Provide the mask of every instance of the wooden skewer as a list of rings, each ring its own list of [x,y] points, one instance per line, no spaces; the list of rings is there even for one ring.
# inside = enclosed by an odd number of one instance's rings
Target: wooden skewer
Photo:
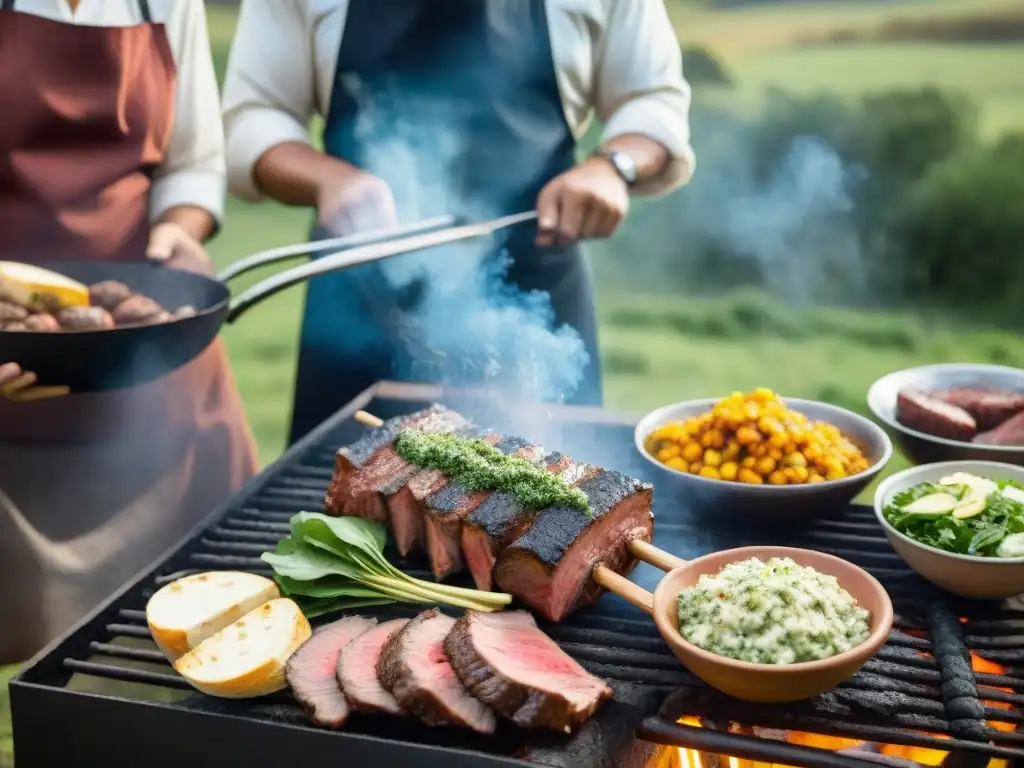
[[[653,610],[653,595],[628,579],[604,566],[597,566],[593,573],[594,580],[605,589],[617,595],[650,614]],[[628,542],[627,546],[631,554],[638,559],[666,572],[686,565],[686,561],[654,546],[650,543],[639,539],[635,539]],[[378,428],[384,424],[383,420],[376,416],[363,410],[359,410],[353,415],[356,421],[370,428]]]
[[[378,417],[363,410],[359,410],[354,415],[354,420],[365,426],[372,428],[380,428],[384,423],[384,421]]]

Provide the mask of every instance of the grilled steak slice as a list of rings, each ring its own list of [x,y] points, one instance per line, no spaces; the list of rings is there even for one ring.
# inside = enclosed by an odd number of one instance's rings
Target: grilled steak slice
[[[603,701],[611,697],[612,691],[604,682],[590,674],[541,631],[530,613],[516,611],[488,614],[467,610],[446,638],[445,649],[451,664],[466,690],[473,696],[524,728],[544,728],[568,732],[591,717]]]
[[[346,698],[353,709],[362,712],[378,712],[399,716],[405,714],[393,696],[379,682],[376,669],[384,644],[408,623],[408,619],[397,619],[369,627],[342,650],[337,663],[336,676]]]
[[[966,411],[974,418],[979,432],[993,429],[1024,409],[1024,394],[1020,393],[972,388],[959,388],[947,391],[930,393],[935,397],[951,405],[961,408]]]
[[[456,621],[433,608],[420,614],[386,642],[376,669],[381,685],[391,692],[401,707],[429,725],[454,725],[467,727],[484,734],[493,733],[496,724],[493,711],[466,692],[446,656],[443,643]]]
[[[506,492],[491,493],[472,513],[462,521],[461,544],[462,551],[478,590],[490,591],[493,583],[493,570],[496,559],[504,549],[527,530],[541,510],[524,507],[513,494]],[[543,459],[548,471],[557,474],[570,485],[575,485],[599,471],[594,466],[577,463],[567,456],[554,451]]]
[[[424,521],[427,547],[435,579],[439,581],[451,574],[463,570],[465,563],[461,546],[462,521],[494,492],[490,491],[469,492],[461,483],[450,482],[427,499]],[[513,437],[504,437],[494,446],[506,455],[513,455],[536,464],[543,460],[542,449],[521,438]]]
[[[387,519],[385,496],[395,492],[417,470],[394,451],[393,442],[402,429],[416,429],[427,432],[442,432],[457,429],[468,424],[461,415],[440,405],[436,405],[411,415],[388,420],[382,427],[372,430],[359,441],[338,451],[333,475],[325,500],[325,510],[328,514],[358,516],[383,522]]]
[[[441,471],[417,468],[410,478],[387,499],[389,519],[399,552],[404,555],[419,548],[425,542],[424,527],[424,520],[427,510],[427,500],[442,489],[448,484],[448,479]],[[469,426],[454,431],[461,436],[479,438],[491,444],[495,444],[500,440],[500,436],[474,426]]]
[[[578,509],[565,507],[548,508],[541,513],[530,528],[499,556],[494,573],[496,584],[555,623],[560,621],[573,611],[596,600],[602,589],[590,578],[593,567],[599,563],[618,573],[627,573],[636,563],[626,545],[635,538],[650,541],[653,531],[652,486],[614,471],[603,470],[578,486],[589,499],[591,515]]]
[[[973,442],[985,445],[1011,447],[1024,446],[1024,413],[1020,413],[989,431],[979,434],[974,438]]]
[[[920,392],[902,391],[897,394],[896,420],[908,428],[934,436],[955,440],[970,441],[978,431],[975,420],[963,409]]]
[[[350,712],[350,707],[336,679],[335,672],[340,652],[356,637],[375,624],[376,620],[351,615],[317,630],[291,657],[286,665],[286,679],[297,701],[308,711],[313,722],[318,725],[336,729],[342,727]]]

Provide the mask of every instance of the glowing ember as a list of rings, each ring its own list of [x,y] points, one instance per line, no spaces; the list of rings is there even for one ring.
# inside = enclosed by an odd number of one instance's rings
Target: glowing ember
[[[854,749],[866,746],[878,754],[911,761],[921,766],[940,766],[948,753],[931,749],[901,745],[867,745],[861,740],[795,731],[774,731],[788,743],[833,751]],[[970,652],[974,672],[986,674],[1001,675],[1006,673],[1006,668]],[[679,753],[679,768],[707,768],[699,750],[680,748]],[[726,759],[729,768],[791,768],[782,764],[761,762],[730,757]],[[991,721],[987,724],[994,729],[1010,732],[1016,728],[1012,723]],[[1012,709],[1010,703],[982,700],[984,705],[995,708]],[[700,718],[687,716],[678,721],[682,724],[701,727]],[[994,759],[989,761],[988,768],[1008,768],[1009,764],[1006,760]],[[729,729],[735,732],[750,732],[732,724]],[[925,734],[940,738],[949,738],[943,734]],[[994,689],[1013,693],[1012,689],[998,688]],[[983,695],[985,687],[979,685],[979,693]]]

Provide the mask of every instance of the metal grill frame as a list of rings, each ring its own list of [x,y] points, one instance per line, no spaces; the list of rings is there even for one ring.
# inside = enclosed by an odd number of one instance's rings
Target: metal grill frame
[[[386,766],[444,766],[448,768],[532,765],[511,756],[449,746],[436,746],[385,734],[326,731],[260,714],[240,714],[209,699],[210,706],[183,705],[69,690],[64,687],[75,673],[96,674],[95,664],[83,660],[107,650],[126,660],[162,661],[159,651],[108,645],[96,639],[111,635],[148,637],[143,612],[127,606],[143,606],[154,586],[171,578],[178,564],[184,564],[220,524],[281,479],[334,434],[361,408],[374,404],[386,418],[431,402],[450,400],[440,388],[382,382],[368,390],[283,455],[149,567],[68,632],[38,654],[10,684],[18,768],[60,765],[95,765],[110,768],[133,765],[143,758],[152,766],[221,766],[226,758],[218,755],[218,745],[230,745],[230,764],[266,764],[268,756],[337,759],[339,753],[357,765],[374,761]],[[641,669],[637,674],[664,703],[660,712],[641,705],[630,711],[639,725],[638,736],[652,742],[756,759],[772,759],[796,766],[859,768],[872,763],[855,757],[718,730],[676,724],[681,714],[698,714],[669,694],[672,689],[704,686],[681,667],[662,674],[665,682],[651,678],[651,670]],[[1017,758],[1024,755],[1024,736],[1010,733],[999,747],[985,744],[984,720],[953,722],[952,740],[869,725],[861,737],[958,752],[964,756]],[[931,648],[936,626],[968,611],[915,578],[901,563],[901,569],[882,569],[887,574],[915,585],[911,588],[931,603],[926,621],[919,622],[931,639],[911,642],[906,634],[895,638],[895,649]],[[635,417],[592,408],[550,407],[551,416],[572,425],[634,425]],[[953,680],[949,659],[966,658],[964,639],[944,635],[931,677],[944,686]],[[974,705],[980,706],[976,684],[999,685],[1015,691],[1005,699],[1014,704],[1024,703],[1024,679],[970,674]],[[122,676],[107,670],[99,676],[191,690],[177,675],[129,670]],[[751,725],[771,725],[767,711],[736,703],[736,720]],[[799,719],[790,726],[800,730],[858,737],[848,727],[800,727]],[[639,656],[658,669],[650,636],[638,639]],[[586,636],[586,625],[555,638],[572,652],[576,635]],[[950,697],[943,687],[942,707],[949,721]],[[590,668],[601,675],[602,663],[591,663]],[[1024,619],[1024,610],[1006,617]],[[624,663],[612,655],[606,663]]]

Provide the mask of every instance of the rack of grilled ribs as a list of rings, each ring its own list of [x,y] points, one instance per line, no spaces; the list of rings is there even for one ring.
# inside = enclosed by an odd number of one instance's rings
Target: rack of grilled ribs
[[[652,486],[617,472],[585,464],[558,453],[550,453],[524,439],[508,436],[480,427],[444,405],[434,405],[424,410],[392,419],[367,432],[358,442],[338,450],[333,476],[325,500],[325,513],[341,516],[359,516],[388,524],[401,555],[425,549],[437,580],[469,568],[478,588],[489,591],[495,585],[555,622],[599,598],[602,589],[589,577],[598,563],[624,575],[637,563],[626,545],[633,539],[650,541],[653,533]],[[404,460],[394,449],[394,440],[406,428],[432,433],[452,433],[483,439],[507,455],[516,455],[561,476],[566,482],[582,490],[590,504],[590,513],[567,507],[526,509],[513,495],[503,492],[471,492],[437,471],[417,467]]]

